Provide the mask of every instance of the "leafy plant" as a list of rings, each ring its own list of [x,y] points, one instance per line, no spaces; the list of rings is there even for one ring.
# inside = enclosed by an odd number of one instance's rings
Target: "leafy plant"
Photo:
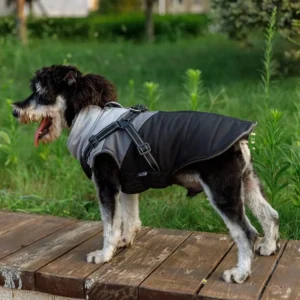
[[[273,40],[275,32],[275,23],[277,10],[275,6],[270,17],[267,29],[265,34],[266,44],[263,63],[264,69],[261,76],[261,80],[264,93],[264,109],[265,121],[263,122],[264,130],[262,137],[258,137],[258,155],[256,160],[260,173],[263,177],[268,189],[270,202],[277,202],[279,193],[289,184],[284,179],[291,164],[283,157],[283,151],[286,146],[284,139],[284,125],[283,114],[281,111],[274,109],[270,109],[270,94],[271,76],[274,69],[274,66],[272,58],[273,46]]]
[[[282,112],[275,110],[271,110],[264,125],[265,129],[264,135],[261,137],[257,136],[258,144],[257,142],[258,154],[255,161],[261,175],[266,183],[270,201],[273,203],[278,201],[280,192],[289,184],[285,178],[286,174],[291,164],[285,158],[283,154],[286,144],[283,137],[285,133],[284,130],[284,121]]]
[[[188,103],[191,110],[195,110],[195,111],[199,109],[201,104],[203,105],[204,92],[202,79],[201,76],[201,71],[199,70],[192,69],[188,69],[185,74],[185,81],[184,85],[187,96]]]
[[[155,105],[158,101],[160,97],[159,86],[157,83],[151,82],[145,82],[144,85],[144,93],[145,93],[144,97],[144,101],[146,105],[150,111],[155,109]]]
[[[0,150],[4,152],[6,155],[5,166],[14,165],[16,165],[18,161],[18,157],[16,151],[18,148],[16,144],[17,142],[18,130],[16,121],[13,117],[11,113],[8,113],[8,128],[5,132],[4,130],[0,131]],[[8,99],[7,101],[7,105],[10,110],[12,101]]]
[[[275,7],[269,20],[268,26],[265,34],[266,46],[264,54],[263,66],[264,68],[262,72],[261,78],[262,84],[264,91],[265,104],[265,108],[267,111],[270,107],[270,89],[271,77],[274,71],[274,62],[272,58],[273,48],[273,43],[274,37],[276,30],[275,24],[276,20],[277,9]]]
[[[292,197],[291,197],[293,202],[296,206],[300,207],[300,103],[296,101],[295,106],[295,111],[294,118],[295,122],[294,133],[292,139],[292,143],[290,147],[290,153],[289,151],[290,156],[288,158],[291,164],[291,189]],[[298,94],[300,100],[300,91]]]

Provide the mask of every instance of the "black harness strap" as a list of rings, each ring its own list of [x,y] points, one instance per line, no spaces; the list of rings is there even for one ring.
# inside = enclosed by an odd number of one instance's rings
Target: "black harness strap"
[[[151,148],[149,144],[144,142],[132,124],[132,120],[138,115],[148,109],[142,105],[137,105],[132,107],[128,113],[121,119],[112,123],[101,130],[98,134],[94,135],[89,138],[89,142],[83,154],[83,158],[87,161],[89,156],[93,149],[97,147],[100,142],[111,134],[115,132],[120,129],[124,129],[131,138],[135,144],[140,155],[142,155],[145,159],[151,168],[155,171],[159,171],[159,167],[157,163],[151,153]]]

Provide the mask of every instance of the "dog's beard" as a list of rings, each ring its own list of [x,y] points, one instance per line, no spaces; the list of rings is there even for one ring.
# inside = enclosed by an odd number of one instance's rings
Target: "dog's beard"
[[[13,107],[18,111],[19,116],[18,120],[22,123],[28,124],[34,122],[41,122],[35,132],[34,139],[34,143],[37,148],[40,141],[44,144],[52,142],[60,136],[64,127],[67,127],[64,116],[64,112],[66,104],[62,96],[57,96],[55,105],[42,105],[34,103],[31,103],[30,106],[24,109],[18,108],[17,106]]]

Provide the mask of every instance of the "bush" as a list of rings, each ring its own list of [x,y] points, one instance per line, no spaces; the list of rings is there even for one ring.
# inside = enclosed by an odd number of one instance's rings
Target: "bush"
[[[42,38],[75,39],[99,38],[103,39],[122,38],[128,40],[138,40],[144,38],[144,16],[141,14],[133,15],[107,16],[97,16],[86,18],[36,18],[28,19],[27,24],[29,36],[33,38]],[[157,39],[169,39],[173,40],[182,35],[195,36],[204,32],[208,28],[209,18],[205,15],[168,15],[164,16],[155,16],[155,29]],[[0,32],[1,36],[15,34],[15,23],[12,17],[0,18]]]
[[[242,40],[246,39],[253,29],[261,28],[265,28],[274,6],[277,6],[277,22],[276,26],[281,34],[286,37],[293,38],[296,36],[297,32],[293,24],[293,20],[299,18],[300,6],[300,0],[211,0],[212,12],[216,30],[227,34],[231,38]]]

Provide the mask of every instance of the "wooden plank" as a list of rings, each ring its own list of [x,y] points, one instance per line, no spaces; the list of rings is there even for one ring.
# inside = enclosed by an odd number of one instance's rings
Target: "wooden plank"
[[[208,277],[226,254],[233,244],[232,240],[226,235],[206,233],[194,233],[158,268],[142,283],[139,289],[139,300],[146,300],[160,299],[169,300],[179,300],[192,299],[195,294],[199,291],[202,280]]]
[[[8,288],[0,287],[0,300],[11,300],[13,299],[12,290]]]
[[[52,295],[38,292],[34,291],[16,290],[11,290],[12,296],[12,298],[1,298],[1,287],[0,290],[0,300],[81,300],[83,299],[78,299],[62,297]]]
[[[18,213],[0,210],[0,235],[4,233],[14,229],[30,221],[39,218],[41,216],[22,213]]]
[[[273,300],[281,299],[300,300],[300,241],[289,241],[285,250],[279,262],[263,295],[262,300],[275,299]]]
[[[88,277],[85,282],[86,296],[89,300],[93,300],[104,299],[108,300],[112,299],[116,300],[120,299],[133,300],[138,300],[138,286],[184,241],[192,234],[189,232],[176,230],[158,229],[152,229],[138,240],[130,249],[127,249],[118,255],[109,263],[105,264],[99,269]]]
[[[42,238],[75,221],[74,219],[70,219],[50,216],[44,216],[32,220],[12,230],[0,235],[0,259],[13,253]]]
[[[0,285],[4,285],[4,286],[18,289],[33,290],[35,289],[35,272],[39,269],[46,265],[76,246],[96,234],[101,230],[100,222],[89,222],[79,221],[71,224],[40,240],[0,260]]]
[[[84,281],[86,277],[98,269],[103,264],[96,264],[86,263],[85,258],[88,253],[101,249],[103,244],[103,234],[99,233],[90,239],[59,258],[41,269],[36,274],[36,290],[46,293],[68,297],[81,298],[85,298],[84,285]],[[150,230],[150,228],[143,228],[137,239]],[[124,249],[119,249],[116,254],[117,254]]]
[[[78,299],[66,297],[56,296],[54,296],[54,300],[81,300],[85,298],[78,298]]]
[[[221,278],[221,276],[224,271],[235,266],[237,261],[237,248],[234,246],[218,267],[207,281],[207,282],[200,291],[197,299],[215,299],[230,300],[234,299],[245,300],[252,300],[259,299],[262,291],[271,274],[275,267],[277,262],[281,255],[286,243],[285,241],[281,241],[281,249],[276,255],[268,256],[269,257],[256,255],[252,264],[252,273],[249,279],[247,279],[243,284],[225,283]]]
[[[54,296],[53,295],[45,294],[33,291],[15,290],[13,290],[13,300],[54,300]]]

